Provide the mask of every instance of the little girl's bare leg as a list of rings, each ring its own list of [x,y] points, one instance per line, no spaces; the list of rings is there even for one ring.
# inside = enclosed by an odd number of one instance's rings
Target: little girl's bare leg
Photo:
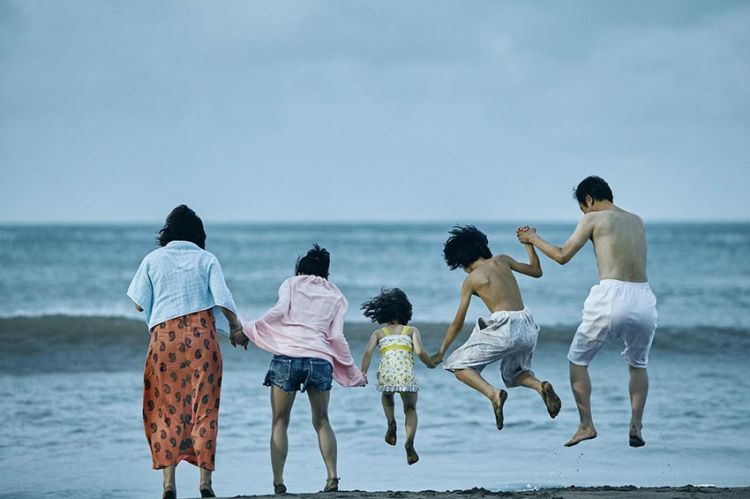
[[[410,465],[415,463],[420,459],[414,447],[414,442],[418,421],[416,407],[418,396],[418,392],[403,392],[400,393],[403,404],[405,416],[406,440],[405,447],[407,455],[407,461]]]
[[[385,437],[385,441],[390,445],[395,445],[397,441],[397,426],[395,421],[394,394],[385,392],[381,395],[381,400],[386,418],[388,427]]]

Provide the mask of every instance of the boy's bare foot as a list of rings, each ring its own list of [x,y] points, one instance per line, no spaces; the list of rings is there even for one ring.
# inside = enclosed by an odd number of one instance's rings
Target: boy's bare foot
[[[497,429],[502,430],[504,423],[503,407],[505,402],[507,398],[507,392],[504,390],[499,390],[495,398],[492,402],[493,409],[495,416]]]
[[[390,445],[395,446],[397,442],[397,427],[395,421],[389,421],[387,431],[385,435],[385,442]]]
[[[596,438],[597,434],[596,430],[592,427],[586,427],[580,426],[576,432],[570,440],[563,445],[569,447],[574,446],[583,441],[592,439]]]
[[[405,448],[407,456],[407,464],[412,465],[419,461],[419,456],[414,448],[413,443],[409,442],[405,443]]]
[[[561,408],[561,403],[560,399],[554,390],[553,386],[549,382],[545,381],[542,384],[542,397],[547,409],[550,417],[554,419],[558,415]]]
[[[629,445],[632,447],[640,447],[645,446],[645,441],[642,437],[641,428],[633,426],[631,426],[629,436]]]

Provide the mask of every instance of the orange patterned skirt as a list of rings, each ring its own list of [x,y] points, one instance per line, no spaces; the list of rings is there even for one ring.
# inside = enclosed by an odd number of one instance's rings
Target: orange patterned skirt
[[[223,364],[212,311],[206,310],[169,320],[153,327],[144,372],[143,419],[146,436],[150,446],[154,470],[177,464],[183,460],[209,470],[214,470]]]

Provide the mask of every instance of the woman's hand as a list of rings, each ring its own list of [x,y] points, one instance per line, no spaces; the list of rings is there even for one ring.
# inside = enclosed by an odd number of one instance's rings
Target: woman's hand
[[[235,324],[230,326],[230,342],[233,347],[242,346],[246,350],[249,342],[249,338],[244,334],[241,324]]]

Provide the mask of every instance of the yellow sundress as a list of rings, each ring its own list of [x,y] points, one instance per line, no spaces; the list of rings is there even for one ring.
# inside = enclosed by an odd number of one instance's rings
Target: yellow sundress
[[[414,371],[413,344],[412,338],[406,334],[410,326],[403,326],[400,334],[392,334],[387,326],[383,328],[384,337],[379,340],[380,362],[377,373],[377,389],[382,392],[418,392],[418,386]]]

